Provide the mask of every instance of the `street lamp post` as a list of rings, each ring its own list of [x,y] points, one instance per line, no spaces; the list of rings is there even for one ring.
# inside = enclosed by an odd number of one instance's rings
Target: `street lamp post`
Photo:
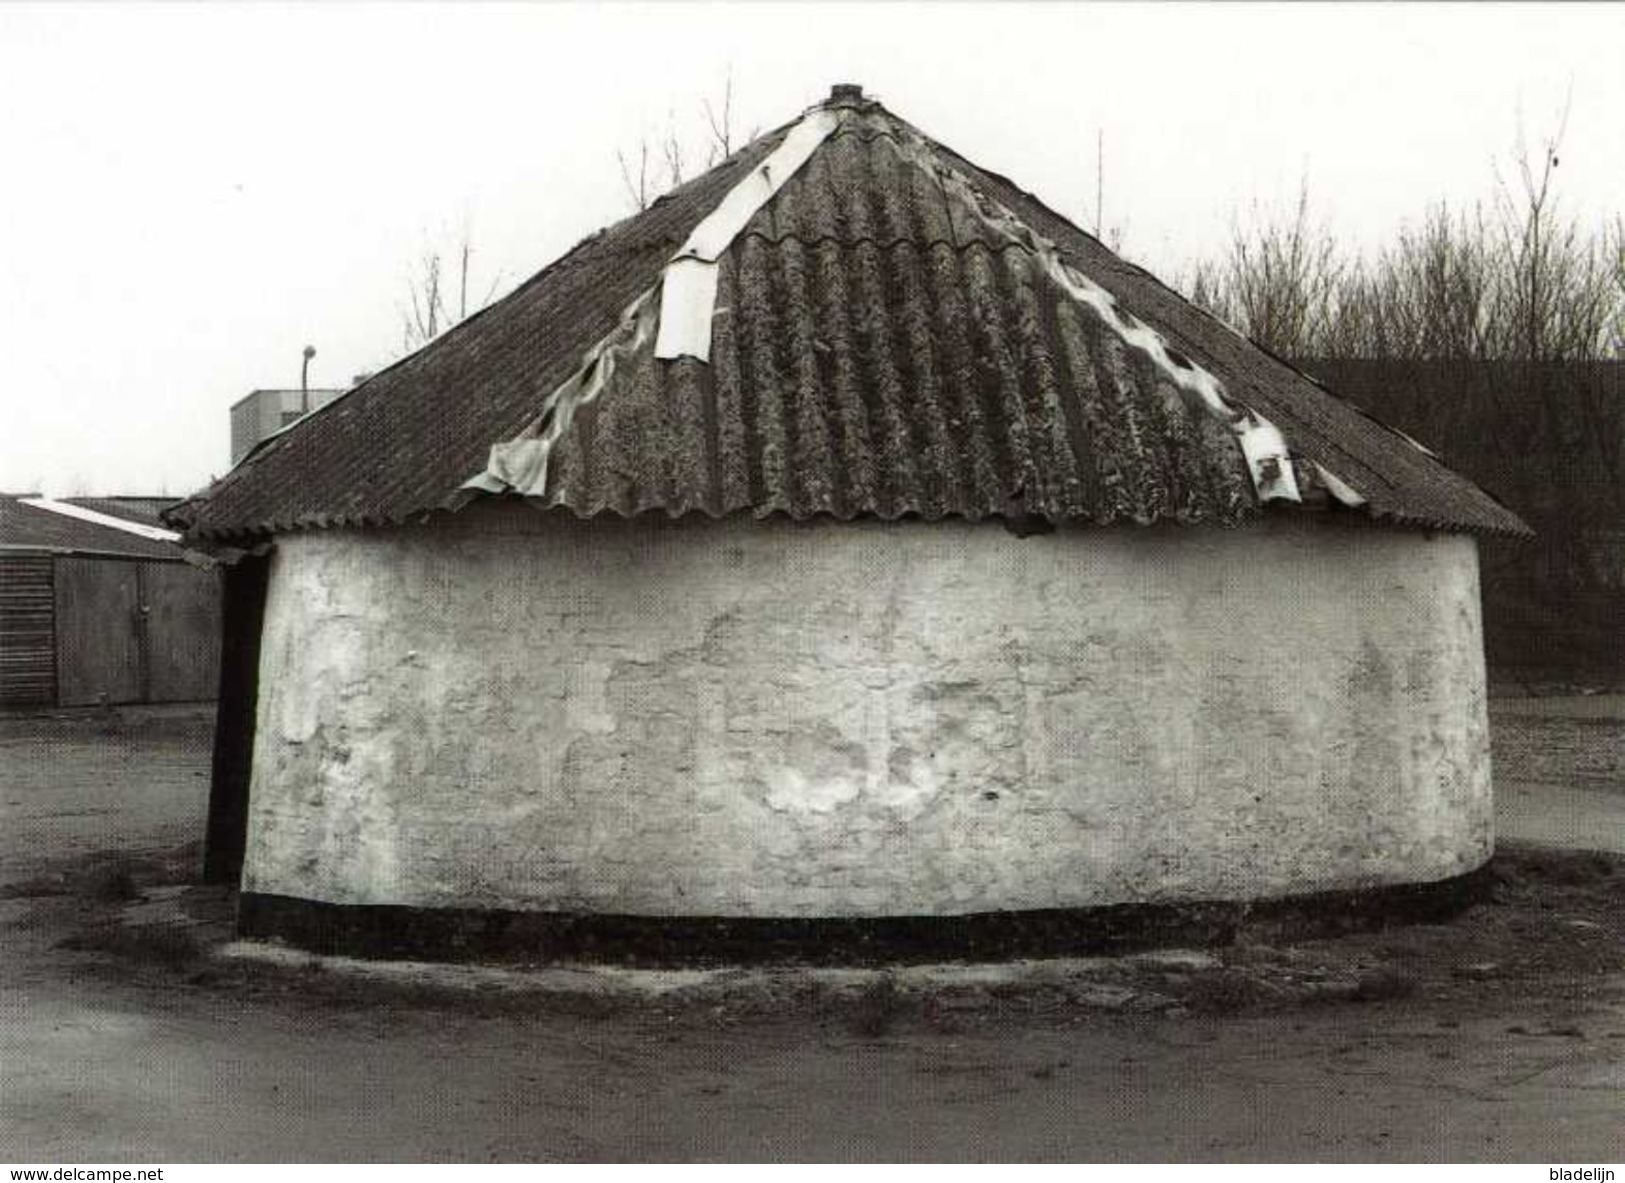
[[[301,371],[301,414],[308,414],[310,410],[308,392],[308,369],[309,363],[316,353],[314,346],[307,344],[303,350],[303,359]]]

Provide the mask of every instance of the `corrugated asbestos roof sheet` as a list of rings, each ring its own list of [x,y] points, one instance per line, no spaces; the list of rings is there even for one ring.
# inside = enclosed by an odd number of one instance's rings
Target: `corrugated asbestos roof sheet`
[[[179,561],[182,557],[181,548],[173,543],[153,540],[112,528],[24,504],[15,496],[0,495],[0,549],[91,553],[135,558]],[[98,504],[106,512],[151,525],[135,513],[119,514]],[[80,498],[76,503],[100,499]]]
[[[64,502],[150,526],[162,526],[161,512],[178,500],[171,496],[119,495],[115,496],[81,496],[60,498]]]
[[[1419,450],[1209,317],[1002,178],[983,172],[866,101],[757,212],[721,256],[709,362],[658,359],[645,343],[597,397],[577,409],[551,452],[544,501],[585,515],[643,511],[855,516],[1035,516],[1051,520],[1233,522],[1261,510],[1236,437],[1092,307],[1062,290],[1027,249],[994,231],[932,174],[938,164],[968,181],[981,197],[1055,245],[1061,257],[1224,385],[1230,399],[1279,426],[1295,457],[1320,464],[1358,491],[1372,515],[1421,526],[1513,533],[1527,530],[1511,512]],[[260,447],[227,476],[169,513],[193,538],[236,539],[300,527],[397,522],[479,496],[460,487],[485,468],[491,446],[545,428],[549,400],[636,299],[658,286],[664,265],[692,230],[784,137],[781,128],[638,215],[585,242],[505,299]]]

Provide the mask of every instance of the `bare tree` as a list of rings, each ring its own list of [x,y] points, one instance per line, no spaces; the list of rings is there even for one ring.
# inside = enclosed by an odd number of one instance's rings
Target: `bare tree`
[[[417,270],[408,281],[408,305],[403,311],[403,348],[409,351],[437,336],[446,317],[442,287],[442,260],[439,251],[426,249],[417,261]]]
[[[1607,253],[1612,262],[1614,308],[1610,333],[1609,352],[1614,359],[1625,361],[1625,215],[1616,215],[1611,242],[1607,248]]]
[[[616,157],[623,186],[632,209],[637,212],[647,209],[660,194],[683,183],[687,177],[691,159],[703,160],[705,169],[712,167],[732,154],[735,136],[732,73],[729,69],[720,98],[714,104],[709,97],[701,100],[701,113],[705,125],[701,150],[696,152],[679,128],[674,112],[668,112],[666,127],[658,143],[652,149],[649,137],[642,137],[634,154],[617,149]],[[657,156],[659,172],[663,173],[664,187],[651,166]]]
[[[635,172],[629,164],[626,154],[618,149],[616,153],[622,181],[634,210],[640,212],[647,209],[653,197],[652,186],[649,170],[649,142],[645,139],[640,141]]]
[[[726,75],[719,111],[708,98],[702,99],[702,105],[711,138],[707,156],[707,166],[712,167],[732,154],[733,125],[732,98],[732,72],[730,67]]]
[[[1381,320],[1364,356],[1443,359],[1483,358],[1492,352],[1496,295],[1492,248],[1481,210],[1453,215],[1442,202],[1425,214],[1419,227],[1401,226],[1395,244],[1381,253],[1376,264],[1376,282],[1386,297],[1375,311]]]
[[[1315,345],[1316,352],[1337,357],[1387,357],[1394,349],[1390,337],[1391,310],[1395,297],[1391,275],[1382,269],[1369,267],[1358,257],[1344,263],[1331,298],[1331,307],[1322,314],[1324,329]]]
[[[1589,233],[1559,210],[1554,176],[1560,162],[1561,129],[1544,143],[1538,162],[1523,152],[1516,161],[1517,188],[1498,180],[1493,206],[1454,213],[1443,203],[1427,211],[1418,225],[1401,225],[1393,243],[1370,260],[1344,253],[1311,221],[1305,189],[1291,218],[1268,218],[1255,203],[1252,222],[1236,225],[1225,255],[1195,262],[1182,285],[1195,301],[1276,352],[1295,357],[1515,360],[1542,363],[1594,360],[1625,351],[1625,217],[1610,230]]]
[[[667,133],[662,142],[662,154],[666,168],[668,190],[681,184],[685,178],[685,165],[682,146],[676,135],[674,124],[668,123]]]
[[[1240,331],[1223,277],[1220,263],[1213,259],[1197,259],[1175,282],[1175,287],[1186,293],[1193,303]]]
[[[422,346],[489,303],[501,282],[500,270],[471,299],[470,288],[473,277],[474,246],[470,228],[466,220],[457,239],[448,250],[426,242],[408,277],[406,298],[401,308],[403,350],[410,351]]]
[[[1191,283],[1202,288],[1200,303],[1262,345],[1286,356],[1307,356],[1317,351],[1330,333],[1335,315],[1335,301],[1346,265],[1329,233],[1311,219],[1307,182],[1302,183],[1293,213],[1287,218],[1269,216],[1255,202],[1251,224],[1234,223],[1227,255],[1213,264],[1198,264]]]
[[[1594,359],[1605,350],[1616,314],[1617,289],[1604,245],[1597,236],[1584,234],[1578,222],[1559,213],[1555,181],[1568,114],[1566,106],[1556,131],[1542,143],[1538,161],[1532,161],[1520,126],[1517,157],[1518,191],[1514,192],[1497,171],[1497,210],[1500,241],[1496,353],[1537,362]]]

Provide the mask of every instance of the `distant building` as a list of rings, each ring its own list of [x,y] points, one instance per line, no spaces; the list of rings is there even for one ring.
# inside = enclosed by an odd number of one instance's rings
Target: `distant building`
[[[46,498],[33,495],[0,495],[0,707],[30,708],[212,699],[216,694],[220,628],[220,598],[218,573],[187,562],[174,533],[158,526],[157,511],[174,500],[166,497]]]
[[[231,407],[231,464],[236,465],[259,442],[346,392],[342,389],[322,388],[305,391],[297,389],[256,389]]]

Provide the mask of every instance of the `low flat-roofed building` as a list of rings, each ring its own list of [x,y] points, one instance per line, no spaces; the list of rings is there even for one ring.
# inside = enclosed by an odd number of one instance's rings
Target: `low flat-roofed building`
[[[337,388],[314,389],[257,389],[231,407],[231,462],[234,466],[259,442],[338,397],[345,390]]]

